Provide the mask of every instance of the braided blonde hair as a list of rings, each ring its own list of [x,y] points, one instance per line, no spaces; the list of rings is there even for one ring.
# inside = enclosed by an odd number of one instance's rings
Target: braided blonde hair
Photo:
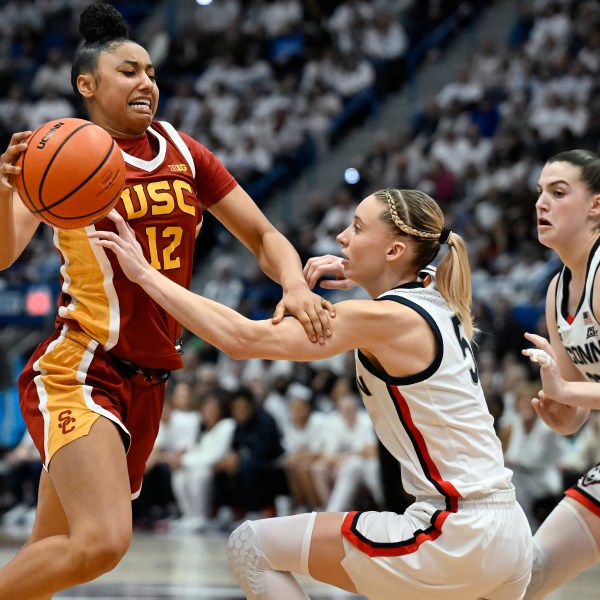
[[[389,224],[391,230],[397,234],[409,236],[413,241],[412,245],[414,253],[413,260],[414,268],[418,271],[430,264],[437,256],[443,243],[448,243],[449,250],[437,267],[436,282],[438,290],[457,314],[463,325],[467,337],[471,340],[474,330],[471,312],[471,302],[472,296],[470,268],[464,242],[459,235],[444,228],[444,216],[438,204],[428,195],[418,190],[382,189],[373,194],[387,209],[379,216]]]

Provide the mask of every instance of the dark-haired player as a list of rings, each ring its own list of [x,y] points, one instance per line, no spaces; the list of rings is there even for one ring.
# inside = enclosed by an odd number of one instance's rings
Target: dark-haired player
[[[115,228],[108,218],[84,230],[54,230],[54,241],[61,258],[61,292],[55,332],[34,351],[19,380],[22,413],[46,468],[41,478],[37,516],[28,544],[0,572],[0,598],[35,600],[50,598],[56,591],[90,580],[112,569],[126,552],[131,540],[131,498],[139,494],[145,464],[157,434],[169,371],[181,368],[179,324],[141,289],[127,280],[114,256],[87,240],[89,230]],[[202,224],[202,209],[207,209],[257,256],[264,271],[283,286],[284,295],[273,316],[278,323],[286,311],[297,317],[313,342],[324,341],[330,331],[330,304],[311,292],[304,279],[300,259],[291,245],[272,225],[211,152],[167,123],[154,121],[159,95],[154,69],[147,51],[128,37],[127,27],[119,12],[106,3],[88,6],[81,15],[80,30],[86,42],[77,50],[72,69],[72,84],[93,122],[106,130],[118,142],[127,163],[127,180],[117,210],[133,227],[150,263],[172,281],[187,287],[191,280],[194,243]],[[30,132],[16,133],[0,160],[0,268],[6,268],[16,260],[31,239],[40,221],[26,210],[10,186],[10,176],[18,172],[13,164]]]

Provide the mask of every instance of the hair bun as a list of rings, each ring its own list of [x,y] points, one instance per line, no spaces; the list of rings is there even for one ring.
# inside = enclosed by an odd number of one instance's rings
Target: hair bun
[[[122,38],[128,38],[128,26],[119,11],[109,4],[104,3],[90,5],[83,10],[80,17],[79,30],[87,45],[95,42],[112,40]]]

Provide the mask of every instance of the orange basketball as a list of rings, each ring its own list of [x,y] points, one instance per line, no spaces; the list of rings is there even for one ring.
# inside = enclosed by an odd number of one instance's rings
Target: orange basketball
[[[101,219],[118,202],[125,180],[125,163],[121,151],[110,135],[103,129],[86,120],[73,118],[51,120],[36,129],[27,141],[28,147],[19,157],[15,164],[21,167],[21,173],[14,178],[16,187],[25,206],[43,221],[52,226],[70,229],[85,227]]]

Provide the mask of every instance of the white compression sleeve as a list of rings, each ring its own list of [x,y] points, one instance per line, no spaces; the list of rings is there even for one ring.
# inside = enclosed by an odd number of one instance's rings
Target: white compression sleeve
[[[600,560],[600,553],[593,535],[583,518],[569,502],[562,500],[542,524],[533,538],[534,546],[534,559],[531,580],[525,596],[525,600],[540,600],[586,569]]]
[[[230,564],[235,577],[249,600],[309,600],[290,572],[308,574],[308,558],[313,527],[316,513],[254,521],[246,521],[232,533],[229,539],[228,550]]]

